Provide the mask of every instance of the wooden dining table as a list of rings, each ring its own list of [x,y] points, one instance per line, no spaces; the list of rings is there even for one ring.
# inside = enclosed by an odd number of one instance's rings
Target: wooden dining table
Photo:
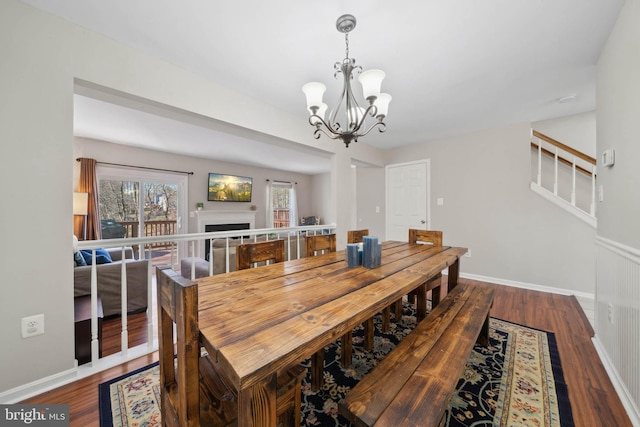
[[[371,269],[360,266],[349,268],[345,259],[345,250],[341,251],[198,279],[198,321],[202,343],[227,383],[237,391],[238,413],[238,426],[276,426],[276,375],[311,356],[438,274],[448,267],[448,284],[450,289],[457,284],[459,273],[459,258],[466,253],[467,248],[428,245],[389,241],[382,244],[381,266]]]

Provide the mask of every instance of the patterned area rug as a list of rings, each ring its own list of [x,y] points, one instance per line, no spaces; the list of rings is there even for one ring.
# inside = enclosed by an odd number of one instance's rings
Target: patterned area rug
[[[490,343],[488,348],[476,346],[462,376],[459,380],[457,390],[447,411],[445,427],[519,426],[570,427],[574,426],[555,341],[554,334],[492,318],[490,322]],[[353,345],[353,364],[345,369],[340,366],[340,341],[326,348],[323,389],[311,392],[309,377],[303,381],[302,402],[302,426],[350,426],[348,422],[337,413],[337,402],[402,339],[414,328],[416,321],[412,307],[405,304],[403,320],[392,324],[389,333],[382,333],[380,316],[375,318],[376,332],[374,349],[368,351],[363,349],[363,327],[354,330]],[[157,363],[100,385],[100,423],[101,427],[120,426],[143,427],[160,426],[158,372]],[[301,364],[309,369],[311,362],[307,360]]]

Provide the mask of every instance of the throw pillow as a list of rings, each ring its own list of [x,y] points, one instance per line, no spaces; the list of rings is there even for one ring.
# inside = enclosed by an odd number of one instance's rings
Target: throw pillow
[[[74,257],[75,265],[78,266],[86,266],[87,264],[82,254],[79,251],[74,253]]]
[[[104,264],[113,262],[111,258],[109,253],[104,249],[95,249],[96,259],[96,264]],[[92,250],[80,250],[81,253],[87,265],[92,265]]]

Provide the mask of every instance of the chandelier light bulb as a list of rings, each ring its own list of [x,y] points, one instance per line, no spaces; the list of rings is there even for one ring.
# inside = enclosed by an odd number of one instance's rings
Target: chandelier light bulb
[[[326,86],[324,84],[317,82],[311,82],[306,84],[302,87],[302,91],[305,93],[307,101],[307,108],[313,111],[313,107],[317,108],[321,107],[323,95],[326,90]]]
[[[380,95],[382,81],[386,75],[383,71],[375,69],[371,69],[361,73],[357,80],[362,84],[363,90],[363,95],[365,99],[371,103]]]
[[[375,106],[377,107],[377,111],[376,118],[383,118],[387,116],[389,104],[392,99],[391,95],[386,93],[381,93],[378,97],[375,102]]]
[[[314,116],[318,116],[323,120],[324,120],[326,112],[329,106],[325,103],[321,103],[317,112],[314,114],[310,107],[307,108],[311,115],[310,120],[310,122],[314,125],[316,125],[321,124],[321,120]]]

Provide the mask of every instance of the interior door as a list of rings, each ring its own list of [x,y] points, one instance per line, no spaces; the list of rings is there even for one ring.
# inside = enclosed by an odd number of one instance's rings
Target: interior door
[[[430,211],[429,202],[430,198],[429,171],[429,159],[414,162],[391,165],[386,166],[386,240],[408,241],[408,228],[425,229],[430,229]]]

